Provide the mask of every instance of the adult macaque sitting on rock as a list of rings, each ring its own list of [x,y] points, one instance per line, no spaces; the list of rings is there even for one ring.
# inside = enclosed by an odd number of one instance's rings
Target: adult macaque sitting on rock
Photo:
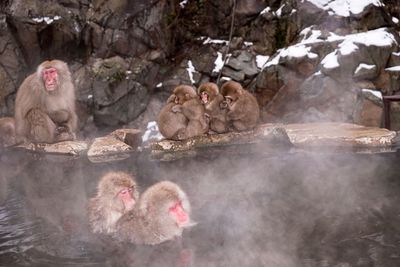
[[[69,69],[65,62],[58,60],[45,61],[38,66],[37,71],[26,78],[21,85],[17,93],[15,105],[15,118],[16,134],[19,142],[24,141],[51,143],[68,140],[72,140],[76,138],[77,124],[78,120],[75,111],[75,94],[74,87]]]

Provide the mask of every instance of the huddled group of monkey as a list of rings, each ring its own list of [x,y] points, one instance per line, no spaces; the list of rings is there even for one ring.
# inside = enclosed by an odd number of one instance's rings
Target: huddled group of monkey
[[[123,172],[109,172],[99,180],[96,196],[90,199],[88,206],[89,224],[93,232],[109,235],[118,240],[138,244],[158,244],[181,235],[184,228],[194,225],[190,218],[190,203],[184,191],[177,185],[169,181],[159,182],[149,188],[139,196],[136,183],[133,177]],[[17,142],[52,143],[75,139],[78,128],[78,119],[75,109],[75,90],[70,72],[67,64],[60,60],[52,60],[41,63],[35,72],[26,78],[18,89],[16,97],[14,118],[0,118],[0,143]],[[223,84],[220,91],[217,84],[209,82],[201,84],[197,90],[191,86],[185,85],[177,86],[160,112],[157,122],[161,133],[165,138],[175,140],[182,140],[209,133],[225,133],[231,131],[243,131],[253,129],[259,120],[259,109],[256,98],[238,83],[233,81],[228,81]]]
[[[241,86],[238,82],[232,81],[228,81],[223,84],[220,91],[216,83],[209,82],[200,85],[197,91],[191,86],[183,85],[178,86],[173,90],[173,94],[168,98],[167,103],[160,112],[157,123],[161,133],[165,138],[175,140],[183,140],[208,133],[225,133],[231,131],[241,131],[250,130],[254,128],[258,122],[260,114],[259,106],[255,97]]]

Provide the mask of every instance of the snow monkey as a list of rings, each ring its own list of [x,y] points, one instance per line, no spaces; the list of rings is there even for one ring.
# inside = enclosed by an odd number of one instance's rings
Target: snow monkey
[[[175,95],[171,95],[168,99],[166,105],[162,108],[158,117],[157,122],[160,132],[165,138],[174,140],[178,140],[184,136],[186,128],[188,123],[188,119],[184,116],[182,112],[175,112],[171,110],[175,105]]]
[[[198,95],[199,95],[203,105],[205,106],[205,110],[206,114],[209,118],[210,131],[211,130],[217,133],[224,133],[228,131],[228,125],[226,116],[227,110],[224,106],[224,97],[220,93],[218,87],[215,83],[208,82],[201,85],[198,89]]]
[[[75,139],[77,128],[77,116],[75,112],[75,91],[70,72],[66,63],[59,60],[43,61],[38,67],[36,71],[25,79],[19,88],[17,93],[15,107],[15,118],[16,134],[19,141],[26,141],[52,143],[60,141],[71,140]]]
[[[162,109],[158,119],[158,125],[161,133],[166,137],[175,140],[182,140],[207,133],[209,128],[204,107],[201,103],[194,88],[187,85],[180,85],[174,89],[173,94],[170,96],[169,101],[173,101],[175,105],[169,105],[170,109]],[[167,111],[170,112],[183,114],[187,120],[187,125],[183,128],[180,126],[183,121],[180,116],[179,119],[172,120],[173,122],[177,122],[177,127],[173,125],[170,125],[170,121],[165,118],[169,118],[170,114],[163,114]],[[173,136],[169,135],[164,135],[167,131],[168,127],[172,127],[175,133]]]
[[[182,235],[183,229],[196,225],[191,221],[190,214],[190,204],[186,194],[179,186],[172,182],[168,181],[162,181],[148,188],[141,196],[135,209],[123,215],[117,223],[115,235],[118,240],[131,242],[137,244],[155,245]]]
[[[255,97],[251,93],[244,89],[242,87],[240,84],[234,81],[228,81],[222,85],[221,89],[221,93],[224,97],[228,109],[227,116],[228,121],[234,130],[241,131],[249,130],[254,128],[258,122],[260,114],[259,106]]]
[[[116,223],[121,216],[134,208],[139,196],[136,183],[133,177],[123,172],[109,172],[100,179],[97,189],[97,195],[89,201],[88,208],[88,212],[89,222],[91,229],[94,233],[100,233],[109,234],[115,231],[115,227]]]

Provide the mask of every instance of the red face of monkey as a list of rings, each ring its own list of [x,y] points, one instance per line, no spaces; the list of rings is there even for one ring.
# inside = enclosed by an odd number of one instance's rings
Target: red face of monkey
[[[186,226],[189,222],[189,217],[185,210],[183,209],[182,204],[181,202],[176,202],[173,206],[169,208],[169,212],[176,221],[178,226],[181,227],[182,227]]]
[[[133,188],[129,187],[131,188],[125,188],[120,191],[117,196],[123,203],[124,205],[125,211],[129,211],[133,209],[136,203],[134,194],[133,189]]]
[[[44,69],[42,74],[45,87],[47,91],[53,91],[57,88],[58,82],[58,72],[56,68],[52,67]]]
[[[208,96],[207,92],[203,91],[201,93],[201,100],[203,104],[207,104],[209,100],[209,94]]]

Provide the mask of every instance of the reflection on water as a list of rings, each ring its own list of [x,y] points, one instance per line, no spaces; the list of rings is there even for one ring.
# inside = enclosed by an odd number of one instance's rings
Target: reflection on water
[[[0,155],[0,266],[276,266],[280,267],[359,266],[400,266],[400,177],[399,156],[395,153],[380,155],[362,155],[351,153],[309,153],[303,152],[274,154],[270,155],[221,158],[196,158],[171,162],[151,161],[144,156],[113,163],[93,164],[84,159],[65,161],[14,153]],[[136,175],[141,190],[158,181],[168,179],[178,183],[188,194],[192,203],[194,220],[199,224],[185,232],[183,238],[155,246],[138,246],[118,243],[106,237],[93,235],[88,231],[85,212],[87,199],[93,197],[99,176],[108,170],[122,170]]]

